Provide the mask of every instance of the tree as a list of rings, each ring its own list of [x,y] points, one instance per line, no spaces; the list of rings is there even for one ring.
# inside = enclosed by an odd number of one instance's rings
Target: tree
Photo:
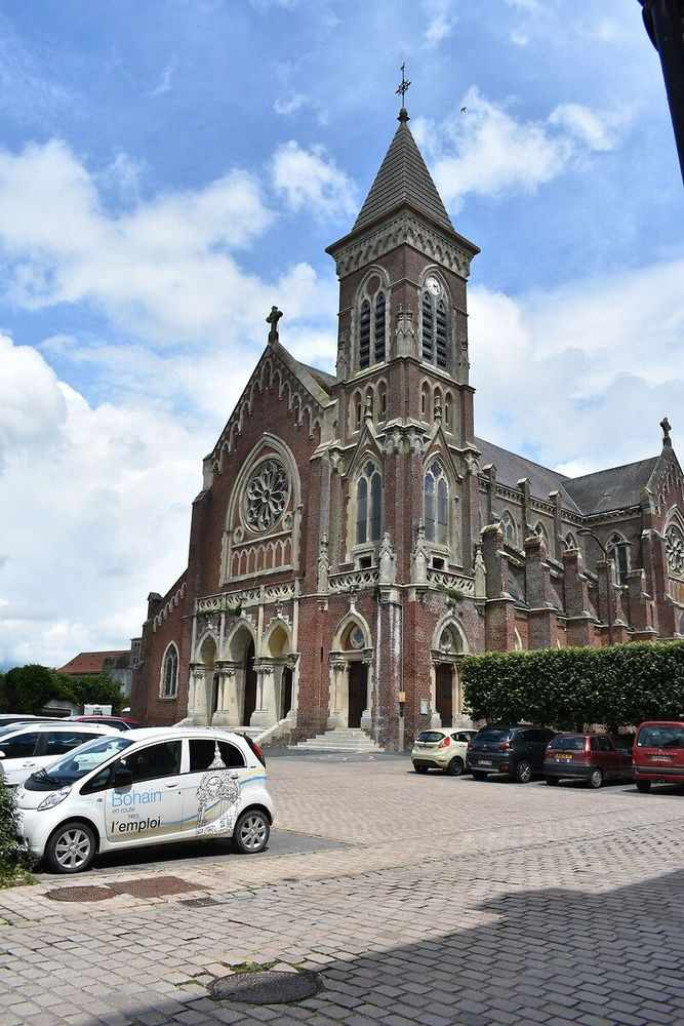
[[[38,713],[50,699],[56,696],[58,686],[53,671],[36,663],[21,667],[13,668],[5,674],[0,693],[0,709],[7,712],[18,713]]]

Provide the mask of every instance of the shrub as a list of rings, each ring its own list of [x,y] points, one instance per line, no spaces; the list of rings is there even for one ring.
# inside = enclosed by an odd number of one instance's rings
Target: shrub
[[[463,675],[465,704],[475,720],[518,722],[533,722],[567,729],[579,724],[599,723],[614,726],[636,725],[644,719],[659,718],[680,718],[684,712],[684,642],[618,645],[603,649],[575,648],[504,654],[493,653],[465,658]]]
[[[29,853],[19,845],[16,835],[16,814],[15,801],[11,789],[5,786],[2,776],[0,776],[0,887],[11,886],[28,880],[28,871],[31,867],[33,860]]]

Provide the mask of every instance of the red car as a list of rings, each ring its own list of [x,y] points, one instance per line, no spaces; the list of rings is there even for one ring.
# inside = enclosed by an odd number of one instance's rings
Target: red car
[[[607,734],[566,733],[555,736],[547,746],[544,758],[543,772],[548,784],[557,785],[561,779],[572,779],[585,781],[592,788],[600,788],[607,780],[632,780],[632,755],[630,751],[618,748]]]
[[[138,729],[142,727],[142,724],[130,718],[119,716],[97,715],[81,716],[73,718],[79,722],[85,722],[96,723],[111,726],[123,731]]]
[[[634,772],[637,787],[640,792],[648,792],[654,782],[659,783],[684,784],[684,721],[648,721],[639,726],[633,750]]]

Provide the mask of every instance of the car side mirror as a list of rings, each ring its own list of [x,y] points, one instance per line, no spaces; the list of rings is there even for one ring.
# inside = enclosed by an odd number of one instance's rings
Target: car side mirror
[[[133,785],[133,774],[130,768],[120,765],[115,769],[113,785],[117,788],[121,788]]]

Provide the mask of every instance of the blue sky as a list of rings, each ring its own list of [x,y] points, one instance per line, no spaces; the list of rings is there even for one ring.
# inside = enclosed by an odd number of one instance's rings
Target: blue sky
[[[407,60],[411,123],[458,230],[482,247],[470,284],[471,342],[478,433],[573,474],[640,458],[658,450],[660,416],[669,413],[677,433],[682,381],[684,199],[658,60],[642,29],[638,4],[623,0],[364,0],[98,0],[6,1],[0,5],[0,651],[0,662],[35,659],[58,665],[80,648],[118,646],[138,630],[148,590],[164,591],[181,570],[187,546],[189,503],[199,486],[201,459],[226,419],[266,339],[265,315],[274,301],[286,312],[280,338],[301,358],[329,367],[334,356],[336,282],[325,246],[348,231],[396,128],[398,66]]]

